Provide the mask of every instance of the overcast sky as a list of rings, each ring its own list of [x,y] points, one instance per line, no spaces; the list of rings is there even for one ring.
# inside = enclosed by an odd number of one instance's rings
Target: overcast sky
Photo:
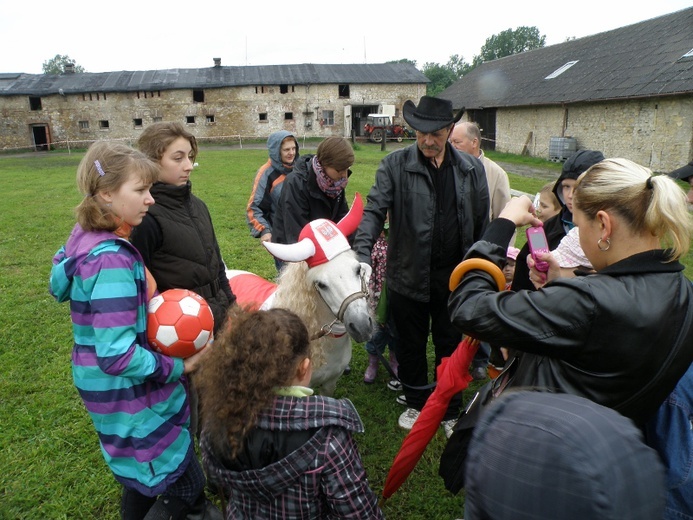
[[[42,63],[59,54],[68,55],[89,72],[211,67],[216,56],[222,59],[222,65],[254,65],[312,63],[378,63],[405,58],[416,61],[419,68],[428,62],[443,64],[455,53],[470,63],[490,35],[521,26],[536,26],[546,38],[546,46],[564,42],[567,38],[588,36],[691,7],[691,0],[658,0],[646,2],[623,2],[619,0],[588,0],[567,2],[502,0],[469,2],[455,1],[418,2],[373,0],[282,0],[191,1],[131,0],[90,2],[74,0],[48,1],[36,0],[29,4],[14,0],[4,0],[0,13],[0,72],[42,73]]]

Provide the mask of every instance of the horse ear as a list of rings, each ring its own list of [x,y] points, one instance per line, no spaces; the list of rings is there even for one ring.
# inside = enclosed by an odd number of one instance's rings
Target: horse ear
[[[281,260],[289,262],[296,262],[303,261],[313,256],[316,252],[315,246],[312,240],[305,238],[302,240],[293,244],[283,244],[266,241],[262,242],[262,245],[275,257]]]
[[[342,232],[344,236],[349,236],[356,230],[362,218],[364,207],[360,193],[356,192],[352,206],[348,213],[336,224],[337,228]]]

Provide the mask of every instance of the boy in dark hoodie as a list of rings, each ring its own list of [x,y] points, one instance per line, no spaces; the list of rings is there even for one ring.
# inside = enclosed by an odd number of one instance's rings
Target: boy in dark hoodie
[[[574,225],[572,214],[572,189],[578,177],[585,171],[595,164],[605,159],[604,155],[600,151],[586,150],[580,150],[567,159],[562,168],[562,172],[554,186],[553,192],[561,205],[561,211],[546,221],[543,226],[547,238],[549,249],[553,251],[557,248],[561,240]],[[524,289],[536,290],[529,277],[529,270],[526,259],[529,252],[528,245],[524,244],[517,256],[516,265],[511,290],[516,291]]]

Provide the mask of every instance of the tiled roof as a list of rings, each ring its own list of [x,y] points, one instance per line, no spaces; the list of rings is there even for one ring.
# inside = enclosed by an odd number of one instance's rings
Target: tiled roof
[[[57,75],[10,73],[0,73],[0,95],[45,95],[62,93],[143,91],[200,88],[215,88],[254,85],[352,84],[425,84],[429,81],[424,74],[409,63],[386,63],[382,64],[307,64],[260,66],[223,66],[195,69],[175,69],[140,71],[126,71],[95,73],[70,73]]]
[[[456,108],[463,107],[471,109],[588,102],[693,93],[693,56],[682,57],[693,50],[693,7],[621,28],[484,63],[443,91],[439,96],[451,100]],[[574,65],[553,79],[544,79],[570,61],[577,61]]]

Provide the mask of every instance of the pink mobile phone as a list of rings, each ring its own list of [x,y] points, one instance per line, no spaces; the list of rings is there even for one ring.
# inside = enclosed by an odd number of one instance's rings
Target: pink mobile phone
[[[543,272],[547,272],[549,268],[549,264],[547,262],[540,260],[537,255],[539,253],[549,253],[548,243],[542,226],[537,227],[529,227],[526,231],[527,240],[530,253],[535,263],[536,269]]]

